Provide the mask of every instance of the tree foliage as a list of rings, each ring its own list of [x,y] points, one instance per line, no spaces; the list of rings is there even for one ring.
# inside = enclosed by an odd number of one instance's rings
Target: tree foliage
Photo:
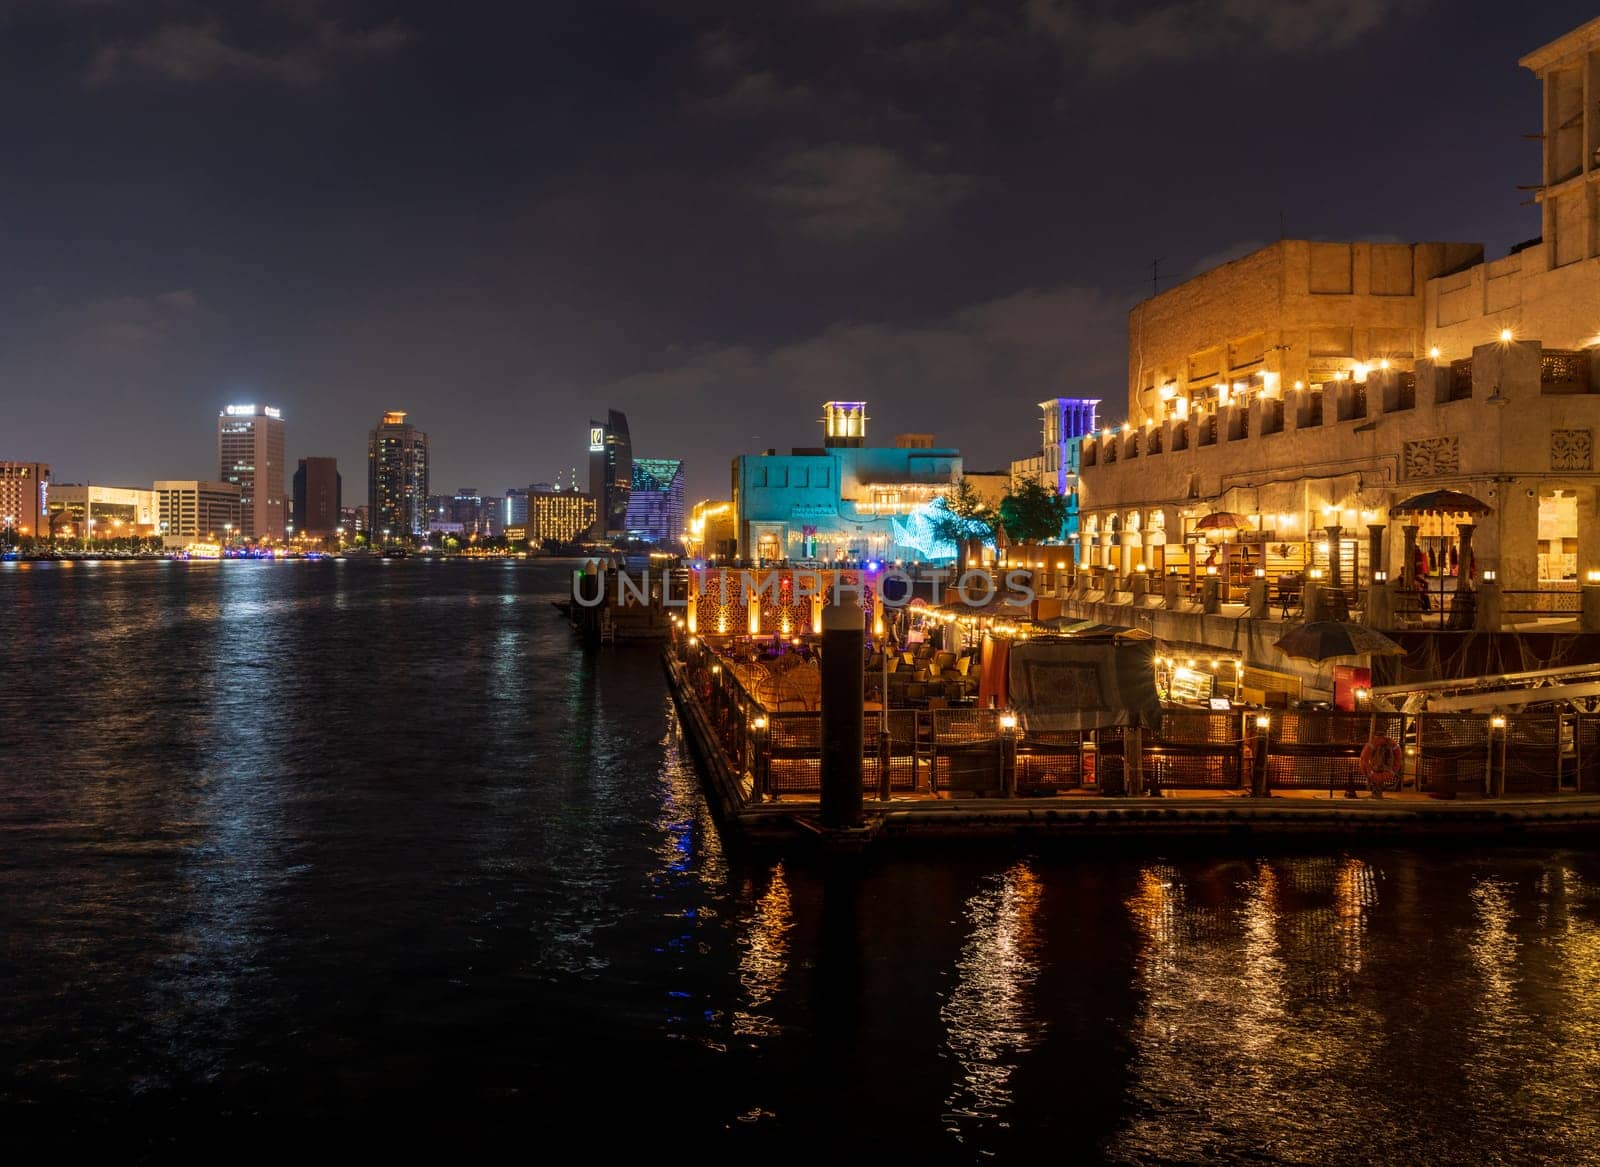
[[[1036,543],[1060,539],[1068,509],[1068,499],[1035,481],[1029,481],[1007,493],[1000,503],[1000,520],[1010,541],[1021,543]]]
[[[928,519],[929,527],[941,542],[953,544],[959,549],[969,540],[991,541],[994,533],[993,516],[966,477],[957,479],[948,495],[935,501],[929,510]]]

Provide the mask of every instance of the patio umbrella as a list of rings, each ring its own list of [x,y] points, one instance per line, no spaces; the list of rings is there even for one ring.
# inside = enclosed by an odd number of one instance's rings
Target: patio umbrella
[[[1342,657],[1367,657],[1379,655],[1404,655],[1406,650],[1392,639],[1366,626],[1342,621],[1315,621],[1294,627],[1276,642],[1275,646],[1287,656],[1321,662]]]
[[[1199,531],[1249,529],[1249,522],[1247,517],[1238,513],[1229,511],[1215,511],[1201,518],[1195,525],[1194,530]]]
[[[1448,517],[1480,517],[1491,513],[1492,507],[1473,496],[1459,491],[1440,489],[1415,495],[1389,508],[1390,515],[1434,516],[1440,519],[1438,535],[1442,543],[1444,532],[1443,518]],[[1441,568],[1438,572],[1439,580],[1439,611],[1441,628],[1445,625],[1444,579],[1445,573]],[[1461,563],[1457,586],[1458,593],[1462,591],[1461,582],[1469,566]]]

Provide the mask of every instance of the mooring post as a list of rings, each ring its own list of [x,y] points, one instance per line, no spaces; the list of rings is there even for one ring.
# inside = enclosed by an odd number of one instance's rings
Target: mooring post
[[[1271,719],[1270,714],[1262,713],[1255,716],[1256,737],[1251,780],[1253,797],[1266,797],[1270,795],[1268,783],[1268,768],[1270,744],[1270,731]]]
[[[821,733],[820,775],[821,783],[820,817],[823,828],[847,828],[859,825],[862,818],[862,782],[865,619],[863,610],[858,605],[833,603],[823,609],[820,659]]]
[[[1144,733],[1142,725],[1135,724],[1128,727],[1124,735],[1124,762],[1127,792],[1131,796],[1141,796],[1145,794],[1143,763],[1143,747]]]

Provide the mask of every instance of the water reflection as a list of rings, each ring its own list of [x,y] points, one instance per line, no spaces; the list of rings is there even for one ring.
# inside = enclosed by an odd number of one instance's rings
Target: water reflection
[[[781,990],[788,970],[791,933],[795,927],[789,887],[783,863],[778,863],[770,872],[765,887],[756,898],[742,935],[739,939],[739,979],[743,992],[743,1001],[733,1016],[733,1031],[745,1037],[768,1037],[780,1031],[780,1025],[765,1011]],[[747,883],[746,893],[754,889]]]
[[[961,1070],[945,1103],[947,1129],[956,1135],[1003,1115],[1013,1100],[1012,1082],[1020,1057],[1043,1039],[1045,1030],[1031,996],[1039,971],[1041,883],[1026,860],[987,880],[986,885],[966,902],[964,914],[970,929],[956,964],[956,983],[939,1014],[947,1030],[946,1044]]]

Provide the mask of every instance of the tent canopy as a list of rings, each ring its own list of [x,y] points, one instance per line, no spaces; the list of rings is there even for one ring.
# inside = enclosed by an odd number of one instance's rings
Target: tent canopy
[[[1117,726],[1159,726],[1162,707],[1155,681],[1153,639],[1127,640],[1074,640],[1024,641],[1011,645],[1007,663],[1009,699],[1025,732],[1079,732]]]

